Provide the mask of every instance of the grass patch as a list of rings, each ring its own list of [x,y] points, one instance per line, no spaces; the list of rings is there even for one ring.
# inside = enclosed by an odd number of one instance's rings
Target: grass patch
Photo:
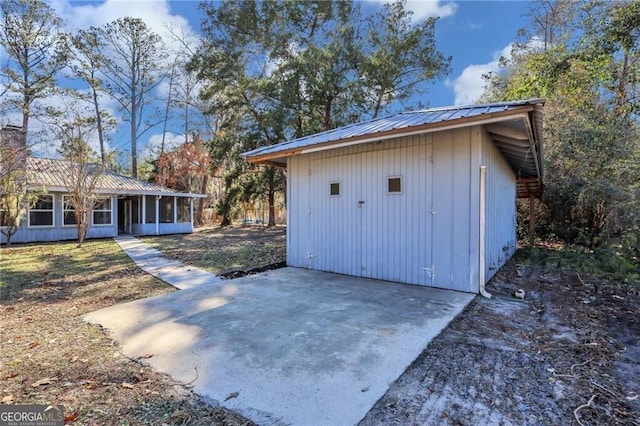
[[[115,304],[168,292],[174,289],[137,268],[112,240],[91,240],[78,249],[75,242],[63,243],[20,245],[0,249],[0,381],[1,403],[24,404],[64,404],[67,414],[78,413],[77,424],[101,425],[106,424],[138,425],[181,424],[205,425],[220,424],[248,424],[246,420],[233,412],[209,406],[194,393],[141,363],[122,356],[117,346],[99,327],[85,323],[82,316],[86,313]]]
[[[166,256],[217,274],[234,270],[253,268],[286,261],[286,229],[282,227],[266,228],[268,227],[222,227],[200,229],[192,234],[184,234],[141,238],[144,242],[159,250]]]
[[[540,265],[563,269],[568,269],[610,281],[634,285],[640,287],[640,261],[636,259],[629,259],[612,247],[600,248],[592,251],[581,247],[563,246],[559,245],[551,247],[522,248],[516,252],[515,259],[522,264],[531,265]]]

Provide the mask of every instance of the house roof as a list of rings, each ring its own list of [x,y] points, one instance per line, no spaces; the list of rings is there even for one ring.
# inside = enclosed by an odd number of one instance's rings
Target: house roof
[[[52,192],[67,192],[69,185],[68,177],[72,172],[72,162],[64,160],[49,159],[33,157],[28,157],[27,162],[30,189],[38,190],[45,189]],[[151,183],[118,174],[109,170],[103,171],[96,184],[95,193],[119,195],[167,195],[202,198],[207,195],[179,192]],[[87,165],[97,171],[98,164]]]
[[[540,98],[520,101],[495,103],[479,105],[454,106],[406,112],[361,122],[276,144],[255,149],[242,154],[249,162],[271,164],[285,166],[287,157],[302,154],[411,135],[426,133],[475,125],[483,125],[493,141],[503,154],[516,174],[518,181],[518,197],[526,197],[533,195],[539,197],[542,191],[542,108],[545,102]]]

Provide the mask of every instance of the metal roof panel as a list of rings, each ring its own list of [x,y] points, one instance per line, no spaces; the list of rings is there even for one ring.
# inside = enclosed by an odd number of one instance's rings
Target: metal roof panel
[[[69,161],[34,157],[27,158],[27,168],[29,176],[29,184],[31,188],[41,188],[46,189],[50,188],[67,189],[70,183],[68,177],[73,171],[73,163]],[[125,194],[175,195],[190,196],[203,196],[203,194],[189,194],[172,190],[162,186],[129,177],[110,171],[103,171],[99,178],[95,188],[96,192],[102,193]],[[95,163],[86,165],[97,170],[99,166]]]
[[[287,152],[345,139],[369,135],[373,137],[378,133],[431,124],[513,110],[523,106],[540,104],[540,99],[479,105],[454,106],[406,112],[384,117],[377,118],[310,135],[273,145],[262,147],[241,154],[248,159],[260,156]]]

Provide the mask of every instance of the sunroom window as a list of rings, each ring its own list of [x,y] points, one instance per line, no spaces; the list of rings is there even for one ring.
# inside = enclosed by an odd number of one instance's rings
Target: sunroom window
[[[163,196],[159,201],[159,211],[160,223],[174,223],[174,197],[169,197]]]
[[[191,222],[191,215],[190,202],[189,198],[181,197],[177,197],[177,215],[179,223],[187,223]]]

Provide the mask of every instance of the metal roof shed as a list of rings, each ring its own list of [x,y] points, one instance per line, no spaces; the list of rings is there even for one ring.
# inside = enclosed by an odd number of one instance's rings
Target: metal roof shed
[[[516,197],[539,197],[542,192],[542,117],[543,99],[480,105],[447,107],[402,113],[358,123],[247,152],[243,155],[251,162],[286,166],[288,170],[287,198],[288,202],[287,261],[289,265],[379,279],[482,293],[486,282],[515,251]]]

